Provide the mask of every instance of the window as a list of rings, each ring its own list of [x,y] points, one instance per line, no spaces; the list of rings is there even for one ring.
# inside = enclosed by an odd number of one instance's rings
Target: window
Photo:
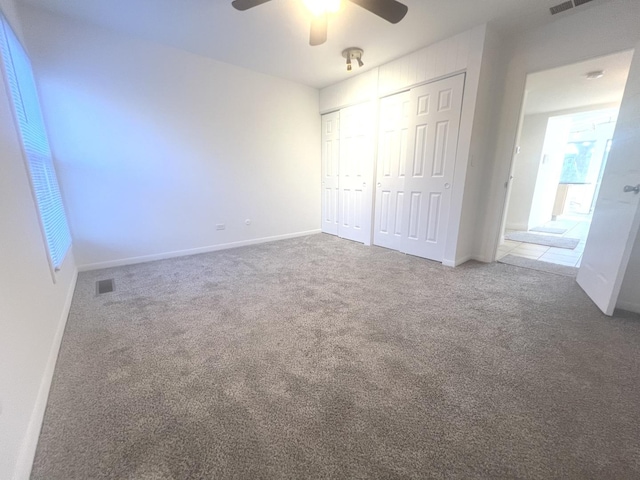
[[[29,58],[4,16],[0,12],[0,45],[6,80],[12,99],[16,118],[31,179],[32,190],[37,204],[51,264],[54,270],[59,269],[71,245],[71,237],[59,189],[49,145],[40,108],[36,86]]]
[[[582,184],[589,183],[588,175],[590,163],[592,159],[592,155],[596,145],[595,141],[568,142],[565,148],[565,153],[560,182],[562,184]]]

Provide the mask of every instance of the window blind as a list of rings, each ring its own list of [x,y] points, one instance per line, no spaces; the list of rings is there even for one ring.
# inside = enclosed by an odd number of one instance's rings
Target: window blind
[[[7,81],[13,102],[17,121],[31,178],[32,187],[38,208],[50,259],[54,269],[59,269],[71,245],[71,237],[61,197],[40,107],[36,86],[30,62],[26,52],[4,16],[0,13],[0,21],[2,28],[0,34],[0,45]]]

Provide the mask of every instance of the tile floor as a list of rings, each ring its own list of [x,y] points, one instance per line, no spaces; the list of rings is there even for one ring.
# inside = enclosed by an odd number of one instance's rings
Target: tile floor
[[[590,216],[563,216],[556,219],[545,224],[545,227],[564,228],[568,229],[564,234],[558,235],[543,233],[547,235],[563,237],[579,238],[581,240],[574,250],[569,249],[552,247],[528,243],[505,240],[498,249],[497,260],[509,254],[546,262],[575,267],[579,268],[591,221]],[[506,233],[510,233],[515,230],[507,230]]]

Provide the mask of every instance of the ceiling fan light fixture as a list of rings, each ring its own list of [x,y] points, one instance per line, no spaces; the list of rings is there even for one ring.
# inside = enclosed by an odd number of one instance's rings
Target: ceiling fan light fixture
[[[312,13],[311,14],[317,17],[329,13],[335,13],[339,11],[341,6],[341,0],[302,0],[308,10]]]
[[[352,60],[356,60],[359,67],[365,66],[362,59],[364,52],[361,48],[355,47],[351,47],[343,50],[342,55],[346,59],[347,71],[352,71]]]
[[[327,25],[328,17],[340,10],[342,0],[302,0],[302,2],[314,17],[311,21],[311,27],[309,41],[310,46],[316,46],[325,43],[327,38]],[[402,20],[408,12],[408,7],[397,0],[348,0],[348,1],[389,22],[395,24]],[[242,11],[250,9],[271,1],[272,0],[233,0],[230,5],[237,10]],[[357,62],[362,66],[361,61]]]

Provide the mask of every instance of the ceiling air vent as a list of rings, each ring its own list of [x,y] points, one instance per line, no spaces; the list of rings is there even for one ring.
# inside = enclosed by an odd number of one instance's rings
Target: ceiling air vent
[[[554,15],[570,9],[574,7],[578,7],[584,4],[591,2],[593,0],[568,0],[564,2],[550,8],[551,15]]]
[[[550,9],[551,14],[554,15],[570,9],[574,7],[572,1],[566,1],[562,3],[552,7]]]

